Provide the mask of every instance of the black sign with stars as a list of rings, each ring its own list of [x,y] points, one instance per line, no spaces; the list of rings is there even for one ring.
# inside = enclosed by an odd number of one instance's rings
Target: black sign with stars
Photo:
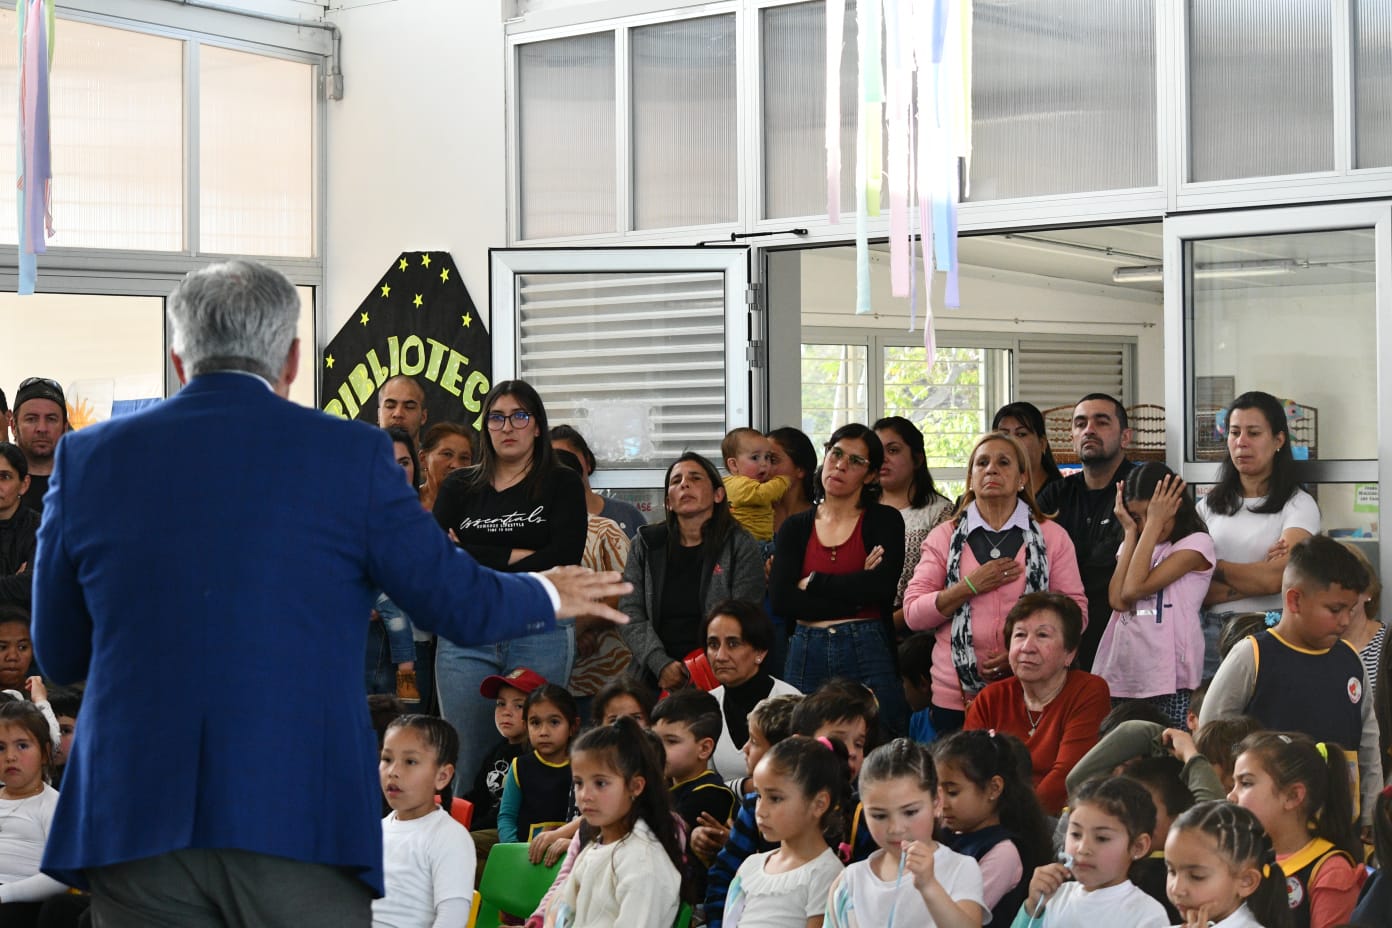
[[[390,378],[402,374],[414,377],[423,387],[430,421],[450,420],[465,423],[477,430],[481,427],[482,400],[492,385],[491,338],[448,252],[408,252],[402,253],[327,346],[321,359],[321,396],[324,411],[345,418],[357,418],[376,423],[378,389]]]

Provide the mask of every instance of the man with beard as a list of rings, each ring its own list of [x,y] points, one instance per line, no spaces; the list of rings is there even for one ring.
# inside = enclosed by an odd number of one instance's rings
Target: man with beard
[[[55,450],[68,425],[65,397],[61,385],[55,380],[32,376],[21,383],[16,395],[12,419],[12,426],[16,443],[23,452],[28,465],[29,486],[21,501],[23,506],[41,514],[43,510],[43,500],[53,468]]]
[[[1072,539],[1088,603],[1088,618],[1074,666],[1090,672],[1100,641],[1112,614],[1107,590],[1116,564],[1116,555],[1125,531],[1114,515],[1117,483],[1125,479],[1133,464],[1123,455],[1132,438],[1125,407],[1109,394],[1095,393],[1083,397],[1075,407],[1071,429],[1073,447],[1082,465],[1082,471],[1042,489],[1038,502],[1043,513],[1052,514]]]

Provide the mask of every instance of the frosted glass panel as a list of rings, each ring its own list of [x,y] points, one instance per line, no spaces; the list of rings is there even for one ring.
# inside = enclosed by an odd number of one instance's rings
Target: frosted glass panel
[[[1191,144],[1190,181],[1205,181],[1333,170],[1333,122],[1331,10],[1330,0],[1190,0],[1189,49]]]
[[[825,6],[822,1],[763,9],[762,14],[762,69],[765,217],[809,216],[826,212],[825,107]],[[848,4],[844,37],[841,82],[841,118],[842,202],[844,210],[853,211],[856,117],[855,80],[857,59],[854,3]]]
[[[735,15],[722,15],[642,27],[631,31],[632,60],[634,224],[637,229],[673,227],[732,221],[738,219],[736,70]]]
[[[62,19],[59,23],[51,85],[51,122],[54,175],[52,197],[56,234],[50,243],[53,247],[90,247],[179,251],[183,246],[182,41]],[[14,176],[18,78],[14,4],[0,15],[0,86],[9,89],[0,98],[0,161],[9,178]],[[14,183],[0,183],[0,241],[17,241]]]
[[[1392,109],[1392,0],[1354,0],[1355,54],[1355,118],[1356,144],[1354,166],[1362,168],[1392,166],[1392,122],[1387,118]]]
[[[1100,190],[1153,187],[1158,184],[1156,123],[1155,0],[1030,0],[975,0],[973,27],[973,150],[969,198],[974,201]]]
[[[200,181],[200,248],[203,252],[306,257],[313,255],[313,178],[314,70],[310,65],[203,45],[200,51]]]
[[[1377,357],[1376,352],[1375,235],[1370,228],[1203,240],[1185,242],[1186,266],[1192,282],[1186,289],[1188,328],[1191,333],[1189,399],[1191,460],[1222,460],[1226,452],[1220,410],[1237,395],[1250,390],[1264,390],[1285,401],[1296,459],[1375,459],[1378,455]]]
[[[606,32],[522,45],[517,51],[520,236],[530,238],[616,232],[616,122],[614,34]]]

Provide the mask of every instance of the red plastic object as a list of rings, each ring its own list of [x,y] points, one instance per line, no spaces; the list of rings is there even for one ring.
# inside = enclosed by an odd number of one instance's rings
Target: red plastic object
[[[704,648],[691,651],[685,658],[684,663],[692,683],[704,691],[711,691],[721,685],[714,675],[709,663]]]
[[[471,825],[474,808],[473,803],[469,800],[457,797],[453,797],[450,812],[451,816],[462,825],[467,828]]]

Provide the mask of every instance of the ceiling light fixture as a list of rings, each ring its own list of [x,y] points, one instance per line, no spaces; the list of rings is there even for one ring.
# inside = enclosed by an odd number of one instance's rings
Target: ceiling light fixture
[[[1302,265],[1293,259],[1275,259],[1254,261],[1213,263],[1196,267],[1194,273],[1195,279],[1228,279],[1248,277],[1271,276],[1293,273]],[[1112,276],[1113,283],[1124,284],[1159,283],[1163,281],[1163,265],[1158,265],[1115,267]]]

